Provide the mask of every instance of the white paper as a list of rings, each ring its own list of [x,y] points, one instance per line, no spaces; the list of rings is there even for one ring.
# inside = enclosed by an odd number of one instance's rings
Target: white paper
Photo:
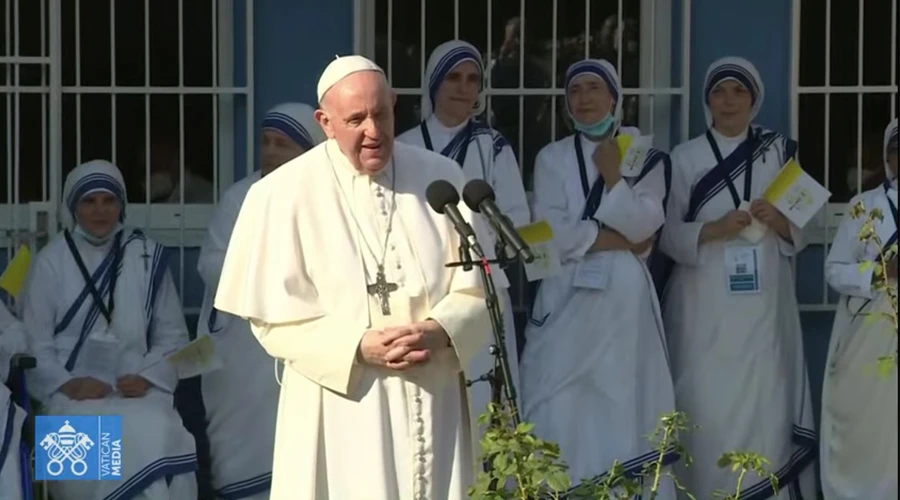
[[[744,229],[739,235],[744,240],[749,243],[754,244],[760,241],[765,236],[768,226],[751,215],[751,224]],[[746,201],[743,201],[738,209],[739,210],[749,212],[750,208],[750,202]]]
[[[213,372],[222,368],[223,364],[215,349],[215,342],[209,334],[204,334],[179,349],[169,352],[160,360],[144,368],[145,370],[163,361],[167,362],[175,368],[179,379],[184,379]]]
[[[760,260],[762,253],[758,246],[733,245],[726,245],[725,250],[726,280],[726,291],[730,294],[755,294],[761,292],[761,264]]]
[[[793,224],[799,228],[804,228],[807,224],[829,200],[832,193],[820,184],[802,169],[796,161],[790,160],[782,169],[766,190],[764,197],[771,203]]]
[[[119,338],[107,330],[93,332],[88,335],[81,347],[74,371],[74,375],[78,377],[91,377],[114,386],[118,376],[119,356]]]
[[[639,176],[643,169],[645,160],[653,142],[653,135],[638,135],[632,137],[631,142],[622,159],[620,166],[620,172],[623,177],[630,178]]]
[[[601,252],[588,254],[576,267],[573,286],[577,288],[583,288],[597,290],[605,290],[608,285],[610,277],[610,271],[609,267],[612,261],[608,256]]]
[[[561,269],[559,254],[553,239],[552,230],[547,222],[543,220],[517,229],[523,239],[529,246],[536,259],[523,265],[527,280],[531,282],[541,280],[558,274]]]

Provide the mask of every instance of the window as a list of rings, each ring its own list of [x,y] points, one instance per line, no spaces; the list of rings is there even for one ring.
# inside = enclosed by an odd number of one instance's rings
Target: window
[[[800,140],[800,160],[808,172],[833,193],[831,200],[818,218],[810,223],[809,236],[813,245],[805,254],[816,258],[799,264],[800,268],[818,267],[814,274],[821,276],[825,256],[838,224],[848,209],[848,202],[857,193],[873,188],[883,181],[883,132],[890,120],[896,116],[897,96],[897,0],[793,0],[794,39],[792,73],[792,135]],[[798,290],[804,310],[832,309],[837,299],[823,278],[814,291]]]
[[[42,216],[54,224],[65,176],[78,164],[93,159],[108,159],[123,172],[129,197],[128,224],[146,229],[166,245],[198,246],[219,195],[232,183],[236,163],[243,164],[245,159],[234,159],[235,101],[247,101],[253,89],[233,86],[234,52],[242,50],[232,39],[235,13],[232,0],[146,0],[142,1],[8,0],[0,4],[0,94],[0,158],[4,158],[5,174],[0,181],[0,226],[8,232],[34,231]],[[246,113],[247,129],[252,130],[252,113]],[[246,14],[250,14],[253,2],[246,2]],[[250,30],[242,45],[253,40]]]
[[[673,16],[672,0],[566,0],[356,0],[356,50],[373,58],[385,70],[398,95],[396,126],[398,134],[418,124],[422,74],[429,55],[437,45],[452,39],[463,39],[481,50],[487,69],[488,120],[507,138],[517,156],[528,188],[534,160],[541,147],[571,133],[565,113],[564,91],[560,88],[568,65],[586,57],[607,59],[618,68],[626,96],[623,107],[625,125],[639,126],[644,134],[654,134],[656,145],[666,150],[688,138],[688,83],[689,43],[672,43],[686,38],[690,9],[683,9],[681,17]],[[512,293],[517,312],[523,312],[524,286]]]
[[[843,0],[794,0],[795,54],[793,68],[793,88],[792,133],[799,139],[801,158],[805,169],[833,193],[827,217],[820,222],[820,230],[835,229],[837,221],[833,218],[843,213],[847,203],[855,194],[878,185],[884,179],[882,147],[884,129],[896,113],[897,84],[896,69],[897,20],[897,0],[869,0],[862,2]]]

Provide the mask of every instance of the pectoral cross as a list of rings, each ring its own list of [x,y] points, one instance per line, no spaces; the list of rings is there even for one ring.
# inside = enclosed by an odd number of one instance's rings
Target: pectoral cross
[[[380,301],[382,314],[386,316],[391,314],[390,303],[390,293],[398,290],[398,285],[395,283],[389,283],[386,278],[383,266],[379,265],[376,275],[375,283],[367,285],[367,292],[371,295],[376,296]]]

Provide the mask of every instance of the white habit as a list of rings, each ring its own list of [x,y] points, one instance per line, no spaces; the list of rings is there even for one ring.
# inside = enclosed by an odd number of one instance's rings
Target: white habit
[[[646,264],[648,254],[639,256],[628,250],[591,251],[601,226],[616,231],[635,244],[654,237],[665,221],[666,171],[668,160],[664,152],[650,150],[641,177],[624,178],[612,187],[605,185],[591,159],[597,145],[579,133],[552,143],[541,150],[535,161],[533,211],[535,220],[547,220],[552,227],[562,266],[560,274],[542,280],[526,331],[526,343],[521,362],[523,420],[535,423],[535,434],[560,445],[562,458],[566,461],[573,484],[604,477],[617,459],[631,476],[643,472],[644,465],[659,458],[648,438],[662,415],[675,409],[661,316],[654,285]],[[603,77],[620,110],[620,89],[615,71],[607,61],[586,60],[573,65],[567,73],[566,86],[578,77]],[[664,481],[659,498],[674,499],[674,487]],[[587,274],[603,277],[591,284],[577,280]],[[665,464],[678,459],[674,449],[666,451]],[[584,171],[578,159],[576,144],[581,148]]]
[[[445,178],[461,191],[465,178],[457,165],[438,154],[396,142],[392,159],[380,174],[372,178],[358,174],[332,139],[274,171],[251,187],[237,220],[216,295],[216,308],[251,320],[253,332],[270,355],[285,362],[279,406],[271,498],[280,500],[407,499],[463,500],[475,474],[468,407],[460,371],[487,342],[489,322],[478,273],[443,266],[458,257],[458,236],[447,219],[428,208],[423,194],[431,182]],[[356,362],[359,340],[368,328],[430,318],[442,324],[454,345],[421,366],[401,373],[375,368]],[[382,316],[379,303],[367,294],[383,249],[386,279],[400,287],[391,294],[391,316]],[[394,194],[397,205],[386,250],[383,246]],[[471,213],[460,203],[461,214],[471,221]]]
[[[9,311],[4,304],[0,304],[0,382],[0,441],[0,489],[3,493],[4,500],[18,500],[22,498],[22,472],[20,458],[20,447],[22,426],[26,418],[26,412],[14,402],[10,391],[5,384],[10,373],[11,359],[13,355],[27,352],[26,334],[23,326]]]
[[[251,186],[260,179],[260,172],[256,171],[229,188],[218,204],[198,261],[198,271],[206,286],[198,326],[198,335],[211,334],[216,346],[216,352],[223,362],[223,368],[201,376],[202,390],[211,452],[212,482],[218,496],[225,499],[268,498],[271,480],[279,386],[276,377],[276,361],[265,352],[251,332],[248,321],[212,308],[229,241],[245,197]],[[325,139],[321,127],[314,121],[312,108],[302,103],[283,103],[270,110],[262,120],[262,129],[277,131],[302,147],[309,148]]]
[[[715,241],[699,245],[701,227],[736,209],[740,201],[757,200],[788,159],[796,155],[797,143],[777,133],[752,125],[741,135],[730,139],[712,128],[705,134],[676,147],[672,153],[674,173],[666,223],[662,237],[662,250],[676,262],[664,296],[663,306],[677,405],[697,428],[682,438],[695,463],[677,473],[689,490],[699,498],[708,498],[715,489],[734,491],[736,476],[728,469],[717,468],[716,461],[726,451],[752,451],[768,458],[782,490],[775,498],[787,500],[802,492],[803,498],[815,498],[814,460],[817,446],[801,330],[790,258],[804,248],[801,231],[792,225],[790,242],[770,228],[755,245],[738,238],[728,241]],[[763,102],[762,82],[752,65],[741,58],[727,58],[714,62],[707,73],[706,96],[721,80],[736,80],[749,89],[754,100],[751,120]],[[745,480],[741,499],[770,499],[774,494],[768,480],[751,473]],[[749,255],[756,259],[735,267],[735,272],[726,271],[726,255]],[[738,277],[756,273],[756,292],[740,293]],[[722,175],[723,169],[730,177],[740,200],[736,203]],[[719,168],[711,144],[716,144],[724,161]],[[747,171],[750,175],[749,200],[744,199]],[[728,282],[734,276],[734,287]]]
[[[832,332],[824,380],[821,429],[821,473],[825,500],[885,499],[898,497],[898,378],[896,366],[889,375],[880,375],[876,367],[878,358],[898,353],[897,333],[887,318],[871,321],[865,318],[865,314],[891,314],[891,306],[887,294],[875,291],[872,286],[874,266],[860,272],[860,263],[877,261],[879,250],[873,243],[864,244],[858,240],[866,215],[856,219],[845,213],[825,264],[828,284],[841,294]],[[897,182],[885,159],[886,184],[865,192],[851,200],[850,207],[862,200],[867,212],[877,208],[882,212],[883,220],[873,226],[885,250],[897,242]],[[895,152],[897,145],[897,119],[894,119],[885,132],[885,151],[892,139]],[[892,286],[897,286],[896,275]]]
[[[51,241],[34,259],[24,294],[24,320],[29,336],[30,350],[37,359],[37,368],[28,371],[29,391],[41,402],[43,415],[121,415],[123,441],[123,479],[119,481],[49,481],[50,492],[56,500],[117,499],[165,500],[195,496],[197,460],[193,436],[183,427],[181,418],[174,408],[173,393],[177,383],[177,372],[161,357],[188,342],[187,330],[176,289],[167,266],[163,246],[151,240],[138,230],[118,228],[115,236],[95,245],[87,241],[71,220],[67,226],[74,244],[99,293],[108,302],[112,273],[118,273],[114,291],[115,305],[110,326],[91,295],[63,233]],[[68,175],[63,198],[69,201],[60,216],[71,218],[78,199],[97,191],[105,191],[118,196],[123,215],[126,203],[121,175],[116,167],[100,160],[80,165]],[[138,373],[153,384],[142,398],[125,398],[115,391],[104,399],[73,401],[58,390],[63,384],[75,377],[90,376],[114,385],[116,376]],[[112,346],[96,343],[95,334],[106,331],[119,339]],[[109,359],[118,360],[117,365],[110,364]]]
[[[522,179],[514,152],[502,134],[483,123],[475,120],[474,114],[483,110],[484,98],[482,89],[473,112],[473,117],[453,127],[444,126],[433,112],[433,97],[449,72],[462,63],[468,61],[475,63],[483,75],[483,66],[480,55],[474,47],[464,41],[450,41],[438,46],[432,54],[426,68],[425,81],[429,82],[429,92],[423,93],[421,109],[423,122],[397,137],[398,141],[432,150],[456,161],[468,180],[481,179],[489,183],[495,192],[497,206],[518,228],[530,223],[530,213]],[[518,354],[514,317],[508,288],[497,285],[503,312],[505,342],[513,385],[519,392]],[[472,385],[468,390],[473,422],[485,411],[491,400],[491,388],[487,380]],[[486,347],[480,351],[469,366],[468,372],[474,380],[494,369],[494,358]],[[491,231],[492,240],[485,243],[493,246],[497,236]],[[502,270],[496,268],[495,275],[504,274]]]

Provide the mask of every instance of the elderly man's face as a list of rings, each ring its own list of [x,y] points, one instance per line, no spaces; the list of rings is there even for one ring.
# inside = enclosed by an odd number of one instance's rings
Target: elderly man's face
[[[349,75],[336,84],[326,93],[321,109],[316,111],[316,117],[329,139],[335,139],[344,154],[358,171],[367,175],[375,174],[382,170],[393,152],[394,132],[394,113],[395,95],[388,86],[383,74],[375,71],[360,71]]]

